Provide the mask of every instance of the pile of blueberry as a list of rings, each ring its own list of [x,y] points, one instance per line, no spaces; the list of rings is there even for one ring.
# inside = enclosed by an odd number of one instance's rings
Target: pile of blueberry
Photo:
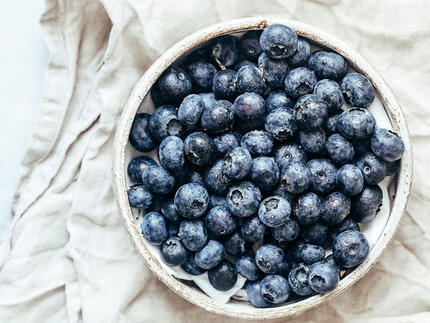
[[[321,50],[312,53],[308,42],[298,37],[291,28],[281,25],[271,25],[263,31],[248,31],[240,39],[227,35],[214,39],[209,45],[190,54],[182,65],[168,68],[152,88],[151,97],[157,107],[152,115],[141,112],[135,116],[129,138],[131,145],[140,152],[148,152],[158,148],[159,164],[148,156],[135,157],[128,165],[129,178],[136,183],[127,190],[130,206],[146,211],[140,227],[142,234],[150,244],[159,245],[162,259],[168,266],[179,266],[190,275],[201,275],[207,271],[210,284],[217,290],[226,291],[234,287],[239,273],[247,279],[246,290],[251,303],[258,308],[285,302],[288,298],[301,297],[332,291],[345,271],[363,263],[369,252],[369,245],[358,224],[370,221],[377,215],[382,202],[383,191],[377,184],[396,171],[404,151],[404,144],[397,134],[385,129],[375,129],[375,118],[367,108],[375,99],[375,90],[366,76],[354,72],[348,73],[348,62],[337,53]]]

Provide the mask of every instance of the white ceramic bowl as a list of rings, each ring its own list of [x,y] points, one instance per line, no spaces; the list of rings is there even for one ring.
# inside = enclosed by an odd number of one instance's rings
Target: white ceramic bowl
[[[233,317],[248,319],[267,319],[291,316],[316,306],[338,295],[351,286],[368,271],[391,241],[406,206],[412,179],[412,152],[406,122],[400,107],[392,93],[379,74],[357,53],[346,44],[316,28],[300,22],[275,18],[252,17],[224,22],[201,30],[187,37],[168,50],[154,62],[137,83],[126,104],[118,125],[115,139],[113,161],[113,183],[120,212],[128,231],[129,235],[138,251],[144,258],[148,266],[160,280],[176,293],[191,302],[209,311]],[[365,235],[370,235],[371,250],[366,260],[351,273],[341,280],[337,288],[328,294],[314,296],[300,301],[266,309],[255,308],[250,303],[233,300],[225,304],[220,303],[209,297],[199,289],[177,280],[163,263],[158,261],[153,253],[155,249],[142,238],[135,220],[140,216],[130,209],[126,192],[129,185],[126,173],[126,167],[129,160],[138,154],[128,143],[129,132],[135,115],[138,111],[151,113],[154,108],[147,95],[151,87],[166,68],[189,52],[211,39],[225,34],[238,33],[254,29],[261,29],[273,23],[284,24],[294,29],[298,35],[306,38],[316,46],[330,49],[344,56],[352,68],[366,75],[372,82],[377,92],[377,98],[370,108],[376,117],[378,127],[393,128],[403,139],[406,147],[399,171],[389,187],[390,193],[396,196],[385,204],[386,216],[364,228]],[[388,192],[384,189],[385,200],[388,201]]]

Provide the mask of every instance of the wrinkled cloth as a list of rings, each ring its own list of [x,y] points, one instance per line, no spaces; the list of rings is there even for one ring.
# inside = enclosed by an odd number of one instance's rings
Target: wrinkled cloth
[[[0,238],[0,322],[202,322],[233,322],[238,321],[209,313],[174,294],[149,271],[128,237],[117,210],[111,184],[111,161],[114,133],[123,107],[134,85],[152,62],[168,48],[185,36],[211,24],[239,17],[268,15],[299,20],[313,25],[338,37],[360,52],[383,76],[402,106],[408,122],[413,146],[414,164],[414,182],[406,212],[393,241],[369,273],[344,293],[332,300],[294,318],[307,322],[430,322],[430,216],[430,182],[427,177],[426,163],[429,157],[430,121],[430,107],[428,101],[428,86],[430,82],[430,38],[430,1],[342,1],[338,0],[290,1],[220,1],[46,0],[46,9],[41,18],[51,59],[47,72],[43,100],[34,131],[22,164],[23,171],[13,204],[13,220],[9,231]]]

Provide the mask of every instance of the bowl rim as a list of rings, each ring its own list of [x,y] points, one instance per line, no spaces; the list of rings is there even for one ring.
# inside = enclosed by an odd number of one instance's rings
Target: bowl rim
[[[376,262],[384,250],[392,240],[401,218],[405,210],[411,187],[413,167],[411,145],[406,121],[400,106],[391,91],[382,78],[370,64],[353,49],[333,36],[317,28],[302,22],[287,19],[271,17],[248,17],[223,22],[204,28],[186,37],[164,52],[146,71],[137,83],[127,101],[120,119],[115,136],[113,154],[113,186],[118,208],[126,226],[129,236],[138,252],[142,255],[149,269],[166,285],[177,294],[181,296],[190,302],[211,312],[241,319],[271,319],[296,315],[323,303],[337,296],[351,286],[367,273]],[[298,302],[277,307],[261,308],[235,306],[229,303],[225,304],[217,303],[202,292],[188,286],[169,274],[151,254],[134,221],[130,207],[128,203],[126,181],[126,151],[130,129],[135,116],[144,98],[148,94],[151,87],[165,69],[182,56],[200,44],[221,35],[255,29],[261,29],[276,23],[287,25],[297,32],[297,34],[334,51],[345,57],[354,68],[368,77],[379,94],[385,110],[395,130],[400,134],[405,144],[405,150],[398,175],[397,189],[390,215],[383,231],[365,261],[343,279],[339,283],[336,289],[326,294],[313,296]]]

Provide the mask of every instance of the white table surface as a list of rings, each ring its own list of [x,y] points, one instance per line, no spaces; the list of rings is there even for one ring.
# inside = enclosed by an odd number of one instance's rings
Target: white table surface
[[[44,2],[40,0],[15,0],[11,1],[0,1],[0,38],[1,42],[0,55],[0,165],[1,172],[0,181],[0,235],[10,220],[12,199],[20,176],[20,166],[23,155],[32,132],[35,116],[39,108],[43,89],[43,79],[48,60],[48,51],[43,39],[42,31],[39,25],[39,18],[44,9]]]

